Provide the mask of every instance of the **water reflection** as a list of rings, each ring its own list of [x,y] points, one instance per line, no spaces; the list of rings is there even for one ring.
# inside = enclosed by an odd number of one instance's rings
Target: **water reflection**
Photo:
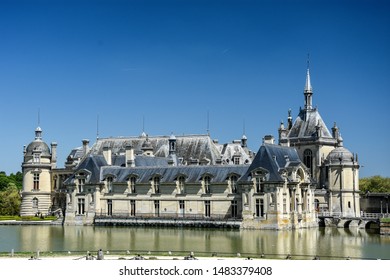
[[[13,249],[17,251],[88,251],[94,251],[99,249],[110,250],[152,251],[212,252],[233,254],[240,253],[247,253],[255,255],[288,254],[305,256],[310,255],[367,258],[390,258],[390,237],[381,236],[364,230],[354,229],[321,228],[317,229],[303,229],[291,231],[222,230],[214,229],[158,228],[78,227],[74,226],[0,226],[0,251],[4,252]]]

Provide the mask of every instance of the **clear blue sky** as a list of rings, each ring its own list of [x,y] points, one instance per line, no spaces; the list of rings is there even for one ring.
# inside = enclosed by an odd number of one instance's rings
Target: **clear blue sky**
[[[44,139],[49,144],[53,141],[58,142],[58,160],[61,167],[72,148],[80,146],[83,138],[90,139],[92,145],[96,137],[98,115],[100,137],[140,135],[145,119],[145,130],[149,135],[190,134],[206,133],[208,111],[211,136],[224,143],[242,137],[244,121],[249,147],[256,152],[265,134],[272,134],[277,138],[277,130],[281,120],[286,120],[289,107],[295,119],[304,102],[303,93],[307,63],[307,54],[310,53],[310,70],[314,93],[313,100],[330,130],[335,120],[344,138],[344,146],[359,155],[362,177],[375,175],[390,176],[389,128],[390,72],[390,5],[388,1],[245,1],[139,0],[117,1],[39,1],[1,0],[0,5],[0,64],[1,124],[0,169],[9,173],[21,170],[23,146],[34,140],[34,131],[38,124],[38,110]]]

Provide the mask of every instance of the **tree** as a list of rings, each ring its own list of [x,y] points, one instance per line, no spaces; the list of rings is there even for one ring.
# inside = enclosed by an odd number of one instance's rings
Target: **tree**
[[[21,199],[19,190],[14,183],[10,183],[6,189],[2,191],[0,191],[0,215],[18,215],[20,210]]]
[[[359,185],[360,191],[364,194],[368,192],[373,193],[390,193],[390,178],[388,177],[382,177],[378,175],[370,177],[366,178],[363,178],[359,180]]]

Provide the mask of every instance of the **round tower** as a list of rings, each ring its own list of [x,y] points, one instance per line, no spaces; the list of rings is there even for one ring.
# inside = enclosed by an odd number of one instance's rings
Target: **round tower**
[[[46,215],[50,212],[51,204],[51,196],[52,192],[51,181],[51,172],[53,161],[55,162],[56,155],[54,153],[54,159],[49,147],[42,139],[42,129],[38,126],[35,131],[35,139],[28,146],[24,148],[24,157],[22,165],[23,181],[22,200],[20,212],[20,216],[27,216]]]
[[[342,146],[340,146],[331,151],[325,161],[325,165],[327,172],[326,180],[328,185],[328,200],[329,210],[333,213],[341,213],[342,216],[347,217],[347,216],[354,217],[360,217],[359,188],[359,165],[357,160],[357,156],[355,156],[347,149]]]

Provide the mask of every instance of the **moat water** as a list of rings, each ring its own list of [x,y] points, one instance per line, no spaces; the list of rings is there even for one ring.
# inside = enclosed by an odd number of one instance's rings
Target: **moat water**
[[[0,225],[0,252],[11,252],[12,248],[16,252],[34,252],[38,250],[42,252],[69,251],[96,251],[100,249],[112,251],[118,250],[123,251],[138,252],[194,252],[227,254],[280,255],[323,256],[359,258],[366,259],[390,259],[390,238],[368,230],[327,228],[294,230],[290,231],[266,231],[213,229],[163,228],[111,227],[43,226],[22,226]]]

